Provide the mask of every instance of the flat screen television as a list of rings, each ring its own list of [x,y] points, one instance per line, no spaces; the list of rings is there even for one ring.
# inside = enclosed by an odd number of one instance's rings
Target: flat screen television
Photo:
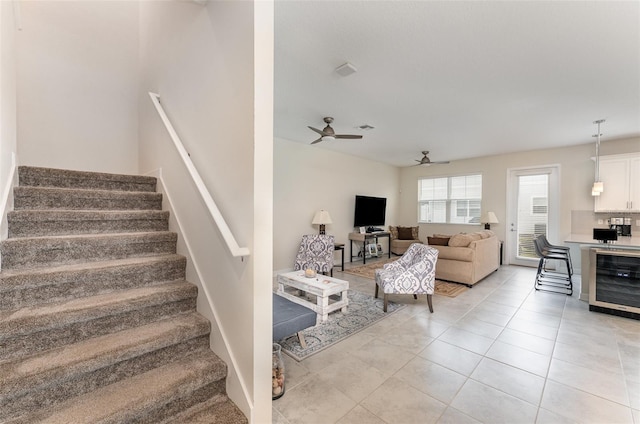
[[[357,195],[355,195],[355,202],[354,227],[367,227],[381,225],[382,227],[385,223],[386,207],[386,198]]]

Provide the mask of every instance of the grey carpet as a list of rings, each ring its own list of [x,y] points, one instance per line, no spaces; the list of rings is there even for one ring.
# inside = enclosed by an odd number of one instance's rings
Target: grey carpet
[[[1,242],[2,268],[0,275],[0,422],[8,423],[183,422],[247,423],[247,419],[226,395],[227,366],[209,348],[210,323],[196,312],[197,287],[185,280],[186,258],[176,254],[177,234],[168,231],[168,212],[161,211],[162,195],[155,192],[156,178],[142,176],[107,174],[20,166],[19,186],[14,189],[14,211],[8,212],[9,238]]]

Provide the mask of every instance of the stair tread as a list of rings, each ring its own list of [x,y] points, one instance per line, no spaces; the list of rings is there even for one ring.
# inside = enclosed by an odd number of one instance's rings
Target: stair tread
[[[24,185],[13,188],[19,193],[23,193],[36,192],[41,193],[52,192],[56,192],[72,194],[93,194],[93,196],[98,198],[107,197],[160,197],[163,195],[155,191],[129,191],[111,190],[95,188],[73,188],[63,187],[41,186],[26,186]]]
[[[71,209],[67,210],[33,209],[22,209],[8,212],[8,216],[12,221],[41,220],[57,220],[61,219],[68,220],[94,220],[139,219],[143,218],[148,219],[167,219],[169,216],[169,211],[153,210],[75,210]]]
[[[6,288],[4,280],[11,277],[34,274],[48,274],[61,273],[69,271],[78,271],[104,269],[135,264],[161,262],[167,260],[183,259],[184,255],[174,254],[159,254],[154,256],[138,257],[89,262],[56,265],[43,268],[21,269],[14,269],[4,270],[0,272],[0,293]],[[23,283],[19,283],[23,286]]]
[[[171,295],[177,295],[181,297],[189,297],[193,292],[194,296],[197,289],[193,284],[184,281],[171,282],[124,290],[69,300],[57,303],[24,307],[17,310],[0,311],[0,334],[5,336],[18,333],[23,334],[30,330],[39,329],[43,326],[52,326],[57,327],[72,321],[76,317],[92,318],[107,315],[113,310],[124,311],[135,309],[137,305],[152,302],[164,302],[164,297]]]
[[[147,231],[143,232],[130,232],[94,234],[81,234],[59,235],[12,238],[7,239],[2,242],[3,245],[9,245],[17,243],[25,244],[31,241],[44,241],[49,240],[53,242],[58,241],[64,241],[72,239],[114,239],[131,237],[139,239],[150,238],[166,238],[173,239],[177,237],[177,233],[170,231]]]
[[[15,422],[35,422],[53,424],[112,422],[129,422],[138,415],[150,409],[155,405],[162,405],[179,395],[188,393],[189,387],[200,386],[200,387],[226,377],[226,365],[212,352],[202,352],[184,359],[146,372],[78,396],[55,406],[21,418]]]
[[[88,234],[56,235],[12,238],[4,240],[0,246],[0,250],[3,256],[3,268],[8,269],[33,269],[70,263],[91,262],[130,257],[151,256],[164,253],[175,253],[177,237],[177,233],[169,231],[142,231],[140,232],[124,232]]]
[[[15,395],[20,388],[32,390],[35,385],[44,383],[48,384],[79,372],[85,373],[184,340],[207,334],[209,330],[209,323],[204,317],[195,312],[158,321],[145,325],[85,340],[46,351],[24,359],[10,360],[0,364],[0,393]]]
[[[146,176],[130,174],[121,174],[50,168],[27,166],[18,166],[19,186],[44,186],[48,187],[85,186],[93,187],[98,186],[111,186],[107,189],[114,190],[130,191],[133,187],[142,188],[142,191],[155,191],[156,187],[157,178],[150,176]]]
[[[244,415],[230,399],[226,396],[223,398],[215,398],[192,407],[182,413],[163,421],[162,424],[174,423],[187,424],[245,424],[249,422]]]

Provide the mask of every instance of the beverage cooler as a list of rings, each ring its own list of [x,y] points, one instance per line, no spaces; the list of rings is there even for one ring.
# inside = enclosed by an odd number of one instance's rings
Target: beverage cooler
[[[611,249],[590,249],[589,309],[593,311],[602,312],[636,319],[640,319],[640,251]]]

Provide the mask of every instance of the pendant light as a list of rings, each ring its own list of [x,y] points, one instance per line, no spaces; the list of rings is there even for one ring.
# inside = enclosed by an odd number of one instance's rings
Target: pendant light
[[[592,187],[592,196],[599,196],[603,191],[604,187],[602,182],[599,177],[599,158],[600,138],[602,134],[600,132],[600,128],[601,124],[606,121],[602,119],[592,122],[598,125],[597,134],[592,136],[597,138],[596,144],[595,167],[595,180]]]

